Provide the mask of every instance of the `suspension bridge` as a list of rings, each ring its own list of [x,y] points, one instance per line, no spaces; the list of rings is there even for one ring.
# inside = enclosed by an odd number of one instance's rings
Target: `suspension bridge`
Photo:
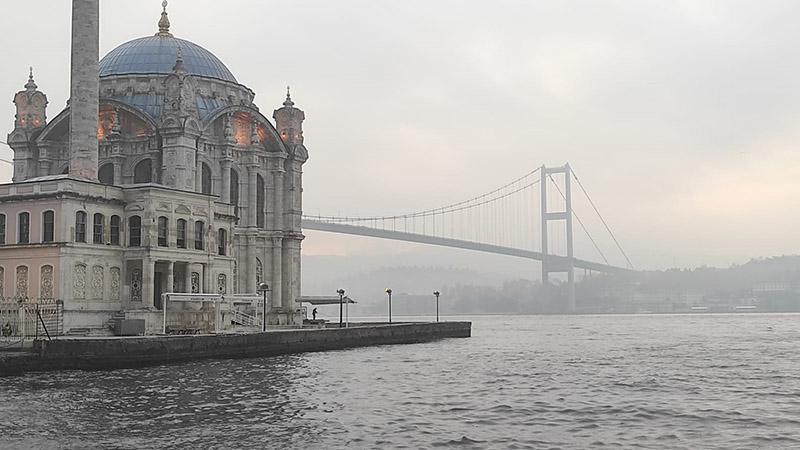
[[[540,167],[490,192],[459,202],[436,208],[399,215],[359,217],[310,215],[303,215],[302,223],[303,229],[418,243],[470,250],[540,261],[545,295],[551,288],[551,274],[560,274],[565,277],[570,312],[575,310],[575,281],[576,269],[584,269],[584,276],[591,276],[591,272],[610,273],[622,273],[635,271],[633,264],[596,204],[570,165],[556,167]],[[576,210],[572,187],[576,187],[589,214],[585,217]],[[584,258],[576,258],[576,238],[582,238],[581,247],[594,254]],[[602,247],[597,230],[611,240]],[[581,233],[576,236],[573,231],[576,222]],[[589,218],[593,219],[595,227],[593,233]]]

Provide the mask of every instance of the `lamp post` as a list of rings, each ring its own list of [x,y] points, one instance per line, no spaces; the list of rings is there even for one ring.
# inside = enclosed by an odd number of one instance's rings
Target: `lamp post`
[[[392,297],[392,289],[388,288],[384,291],[387,293],[388,297],[388,323],[391,324],[392,322],[392,301],[391,303]]]
[[[440,292],[438,291],[434,291],[433,294],[436,298],[436,321],[439,322],[439,300]]]
[[[266,332],[267,314],[267,293],[269,290],[269,284],[263,282],[258,285],[258,290],[263,293],[262,316],[262,332]]]
[[[340,299],[340,317],[339,328],[343,328],[343,299],[345,294],[345,290],[344,289],[340,289],[336,291],[339,295]]]

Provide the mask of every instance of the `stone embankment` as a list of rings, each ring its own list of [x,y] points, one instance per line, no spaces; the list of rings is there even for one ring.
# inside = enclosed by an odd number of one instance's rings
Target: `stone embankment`
[[[61,338],[48,341],[37,341],[33,353],[0,353],[0,377],[35,371],[84,370],[102,370],[138,367],[212,358],[241,358],[279,355],[381,345],[418,343],[447,338],[465,338],[471,336],[471,322],[441,322],[437,323],[410,323],[357,326],[346,328],[309,329],[270,331],[265,333],[176,336],[94,338]]]

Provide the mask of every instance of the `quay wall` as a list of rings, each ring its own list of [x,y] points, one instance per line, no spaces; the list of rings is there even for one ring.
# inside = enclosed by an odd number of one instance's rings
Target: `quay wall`
[[[465,338],[471,336],[471,322],[441,322],[437,323],[409,323],[386,325],[357,326],[349,328],[282,330],[263,333],[179,336],[97,338],[61,338],[50,341],[37,341],[33,353],[12,358],[0,358],[0,376],[17,374],[32,371],[77,370],[100,370],[138,367],[211,358],[240,358],[279,355],[381,345],[418,343],[447,338]]]

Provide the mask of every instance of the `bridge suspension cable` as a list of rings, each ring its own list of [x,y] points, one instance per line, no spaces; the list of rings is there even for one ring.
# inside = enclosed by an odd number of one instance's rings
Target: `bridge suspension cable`
[[[580,226],[591,242],[594,247],[606,264],[609,264],[609,261],[583,222],[580,217],[574,209],[575,208],[571,208],[571,212],[573,216],[578,222]],[[566,196],[551,175],[548,176],[550,180],[562,198],[566,201]]]
[[[564,174],[564,187],[569,188],[569,181],[574,177],[607,231],[631,268],[632,264],[597,207],[571,169],[567,166],[556,168],[540,167],[500,187],[475,197],[436,208],[422,210],[406,214],[378,216],[343,216],[303,215],[303,227],[308,229],[461,248],[533,259],[545,262],[552,268],[572,267],[604,272],[628,271],[613,265],[596,236],[592,235],[585,219],[576,212],[574,203],[566,200],[572,196],[563,191],[551,174]],[[576,220],[603,262],[593,262],[575,258],[571,228],[571,219]],[[559,192],[548,192],[547,187],[551,182]],[[549,210],[542,202],[552,202],[554,210]],[[566,219],[566,228],[557,222]]]
[[[335,222],[369,222],[412,218],[429,217],[448,213],[461,211],[490,203],[507,197],[539,183],[538,177],[533,182],[514,191],[488,200],[484,199],[512,187],[539,172],[542,168],[538,168],[498,188],[477,197],[440,207],[401,215],[381,216],[358,216],[348,217],[315,215],[317,216],[308,216],[320,220]]]
[[[578,184],[579,187],[587,199],[592,208],[599,218],[618,249],[625,259],[629,269],[635,269],[630,259],[624,250],[610,227],[600,212],[596,205],[573,169],[570,169],[572,175]]]

